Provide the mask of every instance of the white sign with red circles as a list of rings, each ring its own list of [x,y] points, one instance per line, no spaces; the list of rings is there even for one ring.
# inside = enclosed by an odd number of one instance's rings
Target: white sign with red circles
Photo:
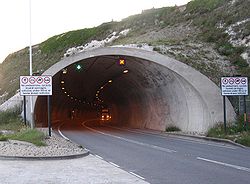
[[[221,80],[221,87],[222,95],[225,96],[247,96],[248,94],[248,78],[246,77],[222,77]]]
[[[30,96],[34,96],[39,95],[37,96],[44,95],[52,95],[52,76],[20,76],[20,95],[23,96],[25,95]]]

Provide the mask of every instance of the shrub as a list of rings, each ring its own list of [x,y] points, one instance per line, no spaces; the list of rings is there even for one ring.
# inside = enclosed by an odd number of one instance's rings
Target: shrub
[[[166,128],[166,132],[170,132],[181,131],[180,128],[179,128],[175,126],[170,126]]]

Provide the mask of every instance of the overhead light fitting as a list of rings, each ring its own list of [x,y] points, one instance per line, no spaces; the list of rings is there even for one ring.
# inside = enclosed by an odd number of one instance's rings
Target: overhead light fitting
[[[63,69],[62,72],[64,74],[68,73],[67,72],[67,69]]]
[[[123,73],[125,74],[129,72],[128,70],[124,70]]]

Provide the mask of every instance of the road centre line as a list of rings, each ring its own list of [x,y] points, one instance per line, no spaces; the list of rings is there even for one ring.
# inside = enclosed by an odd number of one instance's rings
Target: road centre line
[[[145,143],[140,142],[125,138],[109,134],[102,132],[86,126],[84,121],[82,124],[82,126],[83,126],[88,129],[92,131],[103,135],[112,137],[118,139],[131,143],[139,145],[146,147],[147,147],[161,151],[169,153],[172,153],[177,152],[177,151],[161,147],[154,145],[152,145]]]
[[[232,149],[234,150],[238,148],[236,148],[231,146],[223,145],[216,143],[213,144],[201,141],[195,140],[190,140],[178,137],[176,139],[180,140],[184,142],[196,143],[198,144],[211,146],[223,148]],[[152,133],[148,132],[150,133],[143,132],[139,130],[133,130],[120,128],[116,127],[108,126],[107,127],[115,129],[121,130],[125,131],[124,130],[129,132],[136,133],[144,135],[149,135],[149,134],[154,136],[155,137],[161,138],[165,138],[167,137],[163,135],[159,135]],[[173,137],[170,138],[173,139]]]
[[[239,166],[230,164],[217,161],[204,158],[200,157],[197,157],[198,160],[200,160],[212,163],[219,165],[220,165],[232,168],[243,171],[250,172],[250,168]]]

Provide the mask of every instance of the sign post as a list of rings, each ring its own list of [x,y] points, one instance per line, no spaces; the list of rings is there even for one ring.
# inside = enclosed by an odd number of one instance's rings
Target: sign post
[[[50,97],[52,94],[52,76],[20,76],[20,95],[25,97],[26,96],[47,96],[48,98],[48,120],[49,136],[51,136],[51,114],[50,101]],[[26,112],[24,112],[25,114],[25,120],[26,118]]]
[[[225,97],[228,96],[244,96],[244,100],[248,93],[248,78],[246,77],[222,77],[221,80],[221,90],[223,98],[224,117],[224,124],[225,134],[226,132],[226,102]],[[244,126],[247,124],[246,119],[246,107],[244,110]]]

